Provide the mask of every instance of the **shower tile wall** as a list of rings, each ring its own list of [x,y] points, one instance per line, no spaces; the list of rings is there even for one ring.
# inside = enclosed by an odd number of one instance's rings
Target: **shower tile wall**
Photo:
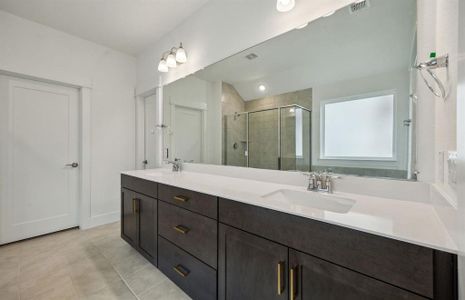
[[[247,149],[246,140],[246,130],[247,122],[245,114],[240,115],[236,114],[245,111],[245,102],[238,93],[233,86],[224,82],[222,84],[222,104],[223,126],[223,165],[240,166],[247,166],[247,158],[245,154]]]
[[[249,167],[267,169],[279,169],[279,165],[278,160],[279,156],[278,139],[278,110],[275,109],[251,113],[249,115]]]

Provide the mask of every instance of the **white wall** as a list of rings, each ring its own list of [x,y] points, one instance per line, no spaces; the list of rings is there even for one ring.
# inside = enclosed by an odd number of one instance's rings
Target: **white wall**
[[[320,166],[361,167],[388,169],[406,170],[407,162],[407,144],[408,128],[403,125],[403,120],[408,119],[409,115],[409,69],[404,70],[399,70],[381,74],[374,74],[368,77],[360,78],[313,87],[313,94],[312,107],[313,111],[312,118],[312,164]],[[395,151],[397,155],[396,161],[361,161],[339,160],[320,160],[320,102],[326,100],[332,100],[393,90],[395,93],[396,107],[395,112],[396,118],[395,122],[396,130],[395,134],[396,146]]]
[[[136,78],[135,58],[127,55],[53,29],[0,11],[0,71],[23,76],[84,87],[81,95],[90,97],[90,107],[84,106],[82,111],[90,113],[85,118],[84,128],[88,128],[90,132],[90,140],[83,143],[90,144],[90,156],[81,168],[88,169],[91,180],[89,190],[81,196],[86,208],[82,217],[84,227],[118,220],[120,207],[120,170],[134,169],[134,141],[135,137],[134,102],[134,90]]]

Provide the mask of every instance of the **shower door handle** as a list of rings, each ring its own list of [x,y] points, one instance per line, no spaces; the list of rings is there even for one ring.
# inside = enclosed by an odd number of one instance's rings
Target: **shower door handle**
[[[278,157],[278,170],[281,170],[281,157]]]

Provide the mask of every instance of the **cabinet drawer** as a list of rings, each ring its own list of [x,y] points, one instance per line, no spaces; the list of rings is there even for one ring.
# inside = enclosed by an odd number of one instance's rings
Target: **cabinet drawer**
[[[354,230],[288,214],[220,198],[219,203],[219,221],[283,244],[296,249],[394,285],[433,299],[433,250],[431,249],[386,238]]]
[[[216,299],[217,295],[216,284],[216,271],[163,238],[164,237],[159,237],[159,269],[177,285],[187,293],[191,297],[195,300],[197,299],[201,300]]]
[[[122,174],[121,177],[121,186],[124,188],[155,198],[157,198],[158,190],[158,184],[155,182],[135,177]]]
[[[217,221],[167,203],[160,201],[159,206],[159,234],[170,241],[216,269],[217,265]]]
[[[171,186],[163,185],[159,184],[159,199],[172,204],[176,205],[212,218],[217,219],[217,197],[196,192],[192,191]]]

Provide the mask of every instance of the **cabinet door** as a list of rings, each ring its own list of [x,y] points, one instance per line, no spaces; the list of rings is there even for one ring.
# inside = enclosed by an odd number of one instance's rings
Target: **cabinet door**
[[[135,198],[135,193],[129,190],[123,188],[121,191],[121,237],[134,246],[137,246],[138,242],[137,205],[137,201]]]
[[[156,249],[157,227],[157,200],[137,193],[135,195],[137,210],[139,213],[139,248],[145,252],[149,256],[148,258],[153,261],[156,257]]]
[[[288,299],[287,278],[287,264],[288,248],[222,224],[220,225],[219,248],[219,299],[228,299],[232,300],[239,299],[244,300],[251,299],[265,299],[269,300],[278,299]]]
[[[427,300],[425,298],[396,287],[333,264],[303,253],[290,249],[289,252],[289,300],[313,299],[326,300],[332,299],[337,300],[343,299],[347,300],[374,299],[385,300],[404,299]]]

